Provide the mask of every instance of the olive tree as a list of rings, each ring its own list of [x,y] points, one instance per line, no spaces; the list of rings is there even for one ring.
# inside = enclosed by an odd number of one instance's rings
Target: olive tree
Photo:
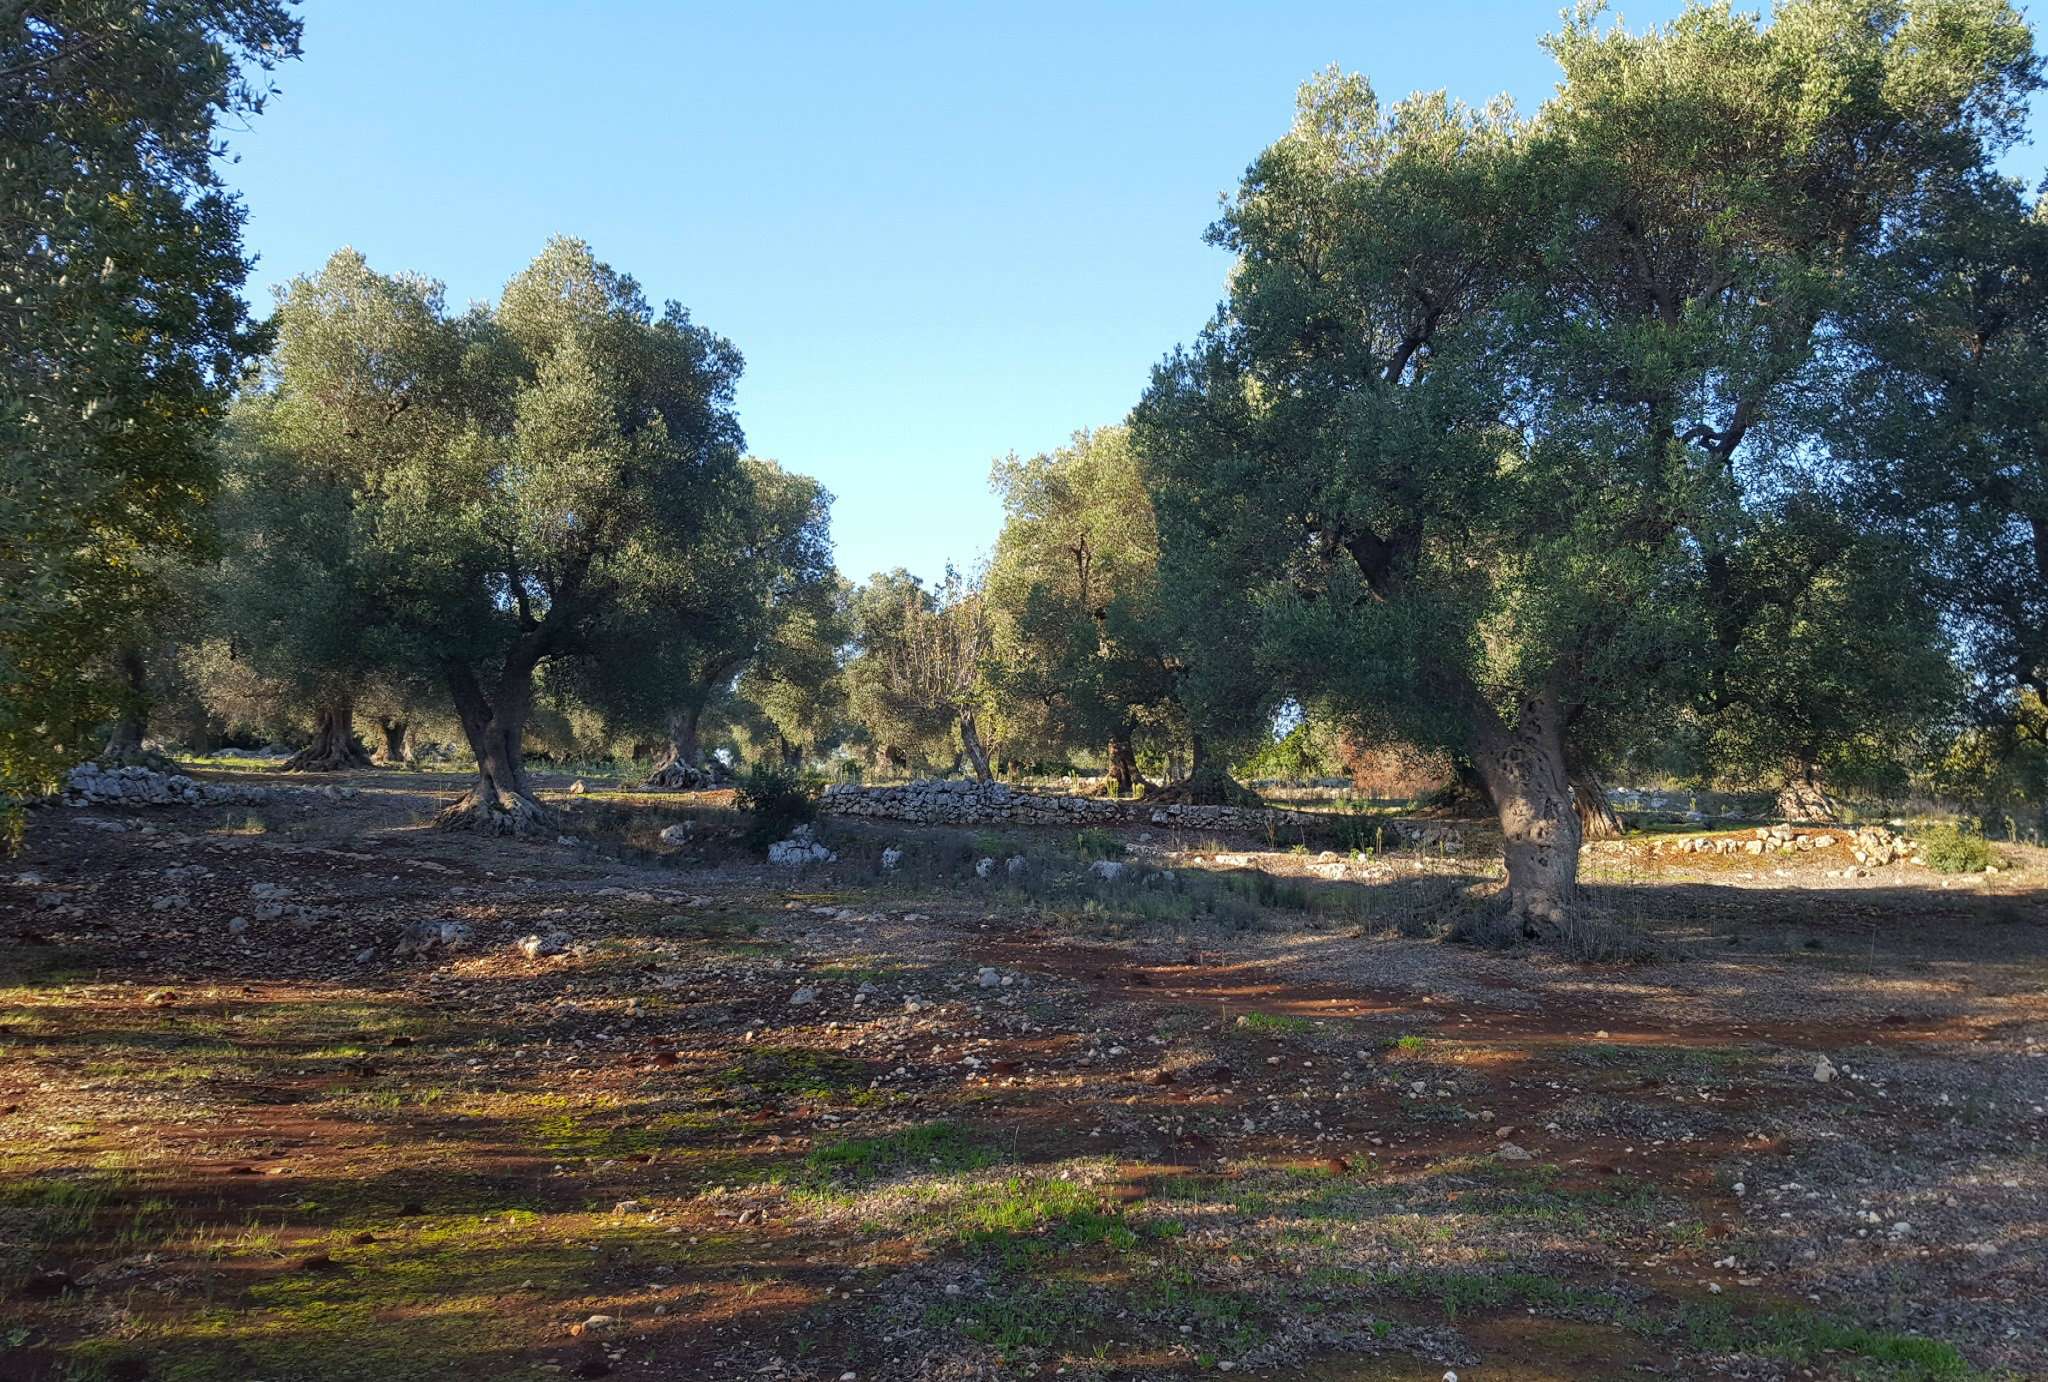
[[[1370,708],[1414,740],[1467,754],[1491,792],[1504,836],[1507,913],[1531,936],[1569,924],[1582,906],[1568,755],[1573,728],[1693,664],[1758,506],[1787,485],[1842,503],[1816,453],[1816,408],[1840,379],[1845,287],[1943,182],[1970,174],[2014,135],[2038,70],[2027,25],[2003,0],[1898,5],[1864,0],[1789,0],[1770,21],[1696,4],[1666,27],[1633,33],[1582,8],[1549,43],[1562,71],[1557,94],[1530,120],[1500,102],[1475,110],[1436,93],[1384,107],[1363,79],[1330,74],[1305,87],[1293,129],[1255,161],[1211,237],[1236,256],[1224,307],[1200,340],[1162,365],[1136,417],[1161,517],[1165,577],[1203,591],[1258,590],[1261,636],[1302,695]]]
[[[370,756],[354,729],[357,697],[416,678],[393,607],[405,579],[381,544],[382,492],[395,473],[445,454],[471,425],[464,405],[463,332],[447,319],[439,284],[413,275],[380,275],[354,250],[342,250],[315,274],[296,278],[282,288],[274,317],[275,347],[231,414],[226,483],[220,508],[226,541],[214,588],[215,621],[222,636],[278,694],[313,718],[311,741],[283,765],[287,770],[332,771],[369,766]]]
[[[346,740],[349,698],[371,677],[432,680],[444,690],[477,764],[478,783],[441,817],[444,825],[522,834],[550,823],[526,775],[522,744],[542,669],[597,652],[651,575],[687,561],[737,474],[742,440],[730,403],[741,360],[728,342],[696,326],[675,303],[656,316],[631,278],[598,261],[583,242],[557,238],[505,290],[497,305],[449,317],[432,283],[377,275],[347,252],[286,293],[266,385],[246,405],[248,551],[229,566],[247,595],[248,643],[328,706],[329,741]]]
[[[2048,695],[2048,412],[2048,200],[2029,201],[2017,181],[1980,173],[1945,186],[1922,215],[1859,275],[1844,336],[1853,367],[1830,421],[1829,446],[1869,477],[1862,513],[1874,524],[1909,544],[1957,630],[1992,740],[2010,736],[2048,746],[2048,721],[2028,712]]]
[[[470,372],[482,382],[465,434],[444,452],[425,456],[392,475],[385,510],[393,553],[410,586],[406,623],[435,660],[477,764],[478,782],[440,818],[444,826],[517,834],[552,824],[528,781],[521,743],[541,666],[590,653],[650,570],[664,568],[695,545],[739,463],[743,439],[730,403],[742,360],[729,342],[697,326],[677,303],[655,315],[634,280],[603,263],[579,240],[556,239],[508,286],[471,348]]]
[[[646,553],[633,567],[615,610],[593,642],[598,653],[583,668],[584,693],[620,728],[656,728],[666,743],[646,786],[688,789],[704,782],[700,732],[707,708],[746,670],[813,635],[815,620],[828,616],[839,592],[829,538],[830,495],[813,479],[785,471],[771,461],[749,457],[708,496],[696,541]]]
[[[87,0],[0,6],[0,356],[0,801],[47,785],[113,706],[119,658],[113,645],[149,615],[170,565],[207,555],[206,504],[218,482],[213,447],[220,414],[243,364],[262,347],[238,294],[249,267],[241,242],[242,208],[219,176],[219,128],[260,112],[270,91],[268,72],[297,55],[301,23],[281,0],[146,0],[116,5]]]
[[[992,485],[1002,497],[1005,519],[985,581],[990,633],[989,680],[1017,733],[1029,733],[1043,746],[1067,754],[1101,749],[1107,760],[1106,784],[1117,795],[1130,795],[1137,780],[1136,741],[1141,722],[1151,720],[1172,692],[1171,651],[1162,640],[1157,599],[1158,542],[1151,504],[1127,427],[1078,433],[1066,448],[1026,459],[1010,456],[993,466]]]
[[[992,779],[991,761],[998,751],[988,736],[991,695],[984,675],[990,625],[983,595],[949,568],[941,584],[930,588],[904,570],[878,574],[853,595],[851,613],[855,649],[846,671],[852,714],[885,760],[927,762],[943,753],[963,756],[980,781]]]

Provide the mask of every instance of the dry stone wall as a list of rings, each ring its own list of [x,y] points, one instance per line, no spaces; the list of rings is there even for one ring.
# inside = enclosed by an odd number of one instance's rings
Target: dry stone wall
[[[107,767],[88,760],[69,770],[59,799],[65,806],[80,807],[99,805],[140,807],[254,802],[315,794],[334,799],[353,799],[359,789],[341,785],[274,787],[197,780],[183,774],[159,772],[139,765]]]
[[[1143,802],[1029,792],[1003,784],[956,780],[925,780],[894,787],[867,787],[851,784],[827,785],[821,803],[822,811],[842,816],[886,819],[925,825],[982,825],[1087,826],[1147,825],[1179,829],[1282,836],[1291,840],[1328,831],[1337,820],[1329,814],[1231,806],[1183,804],[1149,805]],[[1387,843],[1428,844],[1424,836],[1444,828],[1421,822],[1387,822]]]

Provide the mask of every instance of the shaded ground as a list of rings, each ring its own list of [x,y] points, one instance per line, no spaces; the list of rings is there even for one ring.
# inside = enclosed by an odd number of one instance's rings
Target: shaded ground
[[[1588,854],[1602,908],[1656,949],[1653,962],[1599,967],[1447,944],[1433,934],[1491,884],[1479,855],[1334,859],[1189,838],[822,828],[842,862],[798,875],[741,860],[718,799],[566,798],[568,845],[523,846],[436,834],[420,825],[453,778],[360,774],[353,800],[313,795],[227,811],[44,811],[0,887],[0,1378],[769,1378],[1178,1377],[1213,1371],[1322,1382],[1417,1378],[2048,1376],[2039,1302],[2048,1286],[2048,910],[2042,854],[2012,851],[2018,871],[1957,883],[1904,867],[1844,881],[1830,859],[1678,861],[1636,846]],[[563,953],[528,956],[514,942],[559,934]]]

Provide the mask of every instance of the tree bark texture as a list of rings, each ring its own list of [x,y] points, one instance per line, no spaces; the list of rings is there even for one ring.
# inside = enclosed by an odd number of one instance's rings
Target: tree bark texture
[[[1574,808],[1579,822],[1582,841],[1617,839],[1625,834],[1625,825],[1612,805],[1603,782],[1597,774],[1582,764],[1574,764],[1569,773]]]
[[[1549,697],[1526,697],[1512,725],[1488,705],[1480,708],[1472,758],[1495,802],[1504,840],[1508,912],[1529,939],[1551,935],[1574,921],[1582,902],[1577,877],[1581,836],[1562,736],[1562,715]]]
[[[962,711],[959,726],[963,748],[972,767],[977,781],[985,783],[992,781],[993,775],[990,767],[989,754],[981,739],[976,714],[971,711]]]
[[[555,828],[555,815],[538,801],[527,778],[523,757],[523,731],[532,700],[532,682],[539,655],[531,648],[517,648],[507,660],[493,693],[487,696],[471,668],[462,663],[449,663],[446,674],[451,696],[478,768],[478,781],[462,798],[442,812],[435,823],[441,828],[473,830],[502,835],[544,834]]]
[[[1787,763],[1784,780],[1776,798],[1776,811],[1782,819],[1789,822],[1824,824],[1837,824],[1841,821],[1838,808],[1827,789],[1818,765],[1811,758],[1795,758]]]
[[[364,769],[371,766],[370,754],[353,733],[353,699],[338,698],[321,705],[316,710],[314,735],[307,746],[291,756],[280,766],[286,772],[337,772]]]
[[[654,769],[645,781],[645,787],[658,790],[693,790],[710,785],[710,778],[700,765],[700,730],[702,706],[700,701],[674,712],[668,722],[668,742]]]
[[[410,733],[409,721],[381,716],[378,722],[383,742],[382,747],[373,757],[372,761],[385,766],[410,765],[417,761]]]
[[[146,668],[141,651],[133,646],[125,646],[120,649],[117,659],[122,682],[122,692],[118,714],[102,753],[103,759],[123,763],[135,762],[143,757],[147,723],[147,693]]]

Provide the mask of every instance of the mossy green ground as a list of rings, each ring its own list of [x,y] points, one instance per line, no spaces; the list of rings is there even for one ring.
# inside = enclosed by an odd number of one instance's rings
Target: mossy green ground
[[[1715,1296],[1700,1284],[1730,1233],[1728,1179],[1686,1180],[1659,1158],[1588,1169],[1635,1135],[1586,1132],[1587,1155],[1503,1163],[1486,1110],[1569,1084],[1559,1113],[1629,1111],[1661,1087],[1716,1111],[1779,1086],[1765,1044],[1715,1030],[1655,1044],[1462,1029],[1419,1000],[1367,1022],[1263,994],[1219,1003],[1108,996],[1106,944],[1131,933],[1172,936],[1175,957],[1254,931],[1384,922],[1387,908],[1344,885],[1233,872],[1177,886],[1090,885],[1081,865],[1125,849],[1106,831],[1044,838],[926,838],[897,877],[860,874],[790,886],[746,874],[687,884],[715,899],[601,897],[598,865],[572,899],[579,950],[539,963],[515,954],[510,938],[547,927],[562,898],[503,892],[498,878],[533,860],[449,854],[432,899],[396,866],[336,863],[364,910],[457,908],[492,945],[408,965],[352,966],[357,940],[334,939],[331,964],[304,959],[325,937],[204,949],[220,917],[164,919],[119,881],[170,857],[122,836],[140,866],[93,897],[92,927],[0,951],[0,1373],[32,1379],[367,1379],[746,1376],[778,1358],[792,1376],[911,1377],[959,1355],[1000,1376],[1176,1377],[1222,1368],[1292,1379],[1440,1376],[1444,1337],[1495,1353],[1460,1376],[1624,1378],[1639,1361],[1901,1381],[1997,1376],[1956,1343],[1917,1331],[1890,1302],[1813,1304],[1768,1284]],[[1370,1103],[1373,1128],[1335,1142],[1236,1131],[1308,1096],[1310,1077],[1328,1114]],[[1033,850],[1028,884],[1001,880],[933,933],[869,921],[945,909],[972,881],[975,856]],[[1046,946],[1029,986],[985,991],[975,979],[989,946],[1028,929]],[[209,819],[195,839],[298,851],[295,835]],[[1304,1357],[1291,1343],[1309,1329],[1350,1343]],[[204,908],[243,905],[240,877]],[[828,991],[817,1007],[791,1004],[799,985]],[[1207,1139],[1177,1136],[1191,1116],[1209,1119]]]

